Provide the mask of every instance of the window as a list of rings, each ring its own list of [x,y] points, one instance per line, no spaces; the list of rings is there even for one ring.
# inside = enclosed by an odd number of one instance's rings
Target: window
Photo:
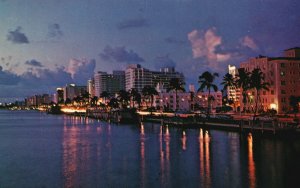
[[[285,90],[281,90],[281,94],[286,94],[286,91]]]
[[[284,62],[283,64],[282,62],[280,65],[281,68],[284,68],[285,66]]]
[[[285,85],[285,81],[281,81],[281,85]]]
[[[285,72],[281,71],[280,74],[281,76],[285,76]]]
[[[274,90],[271,90],[271,94],[274,95]]]
[[[263,91],[263,95],[266,95],[266,91]]]

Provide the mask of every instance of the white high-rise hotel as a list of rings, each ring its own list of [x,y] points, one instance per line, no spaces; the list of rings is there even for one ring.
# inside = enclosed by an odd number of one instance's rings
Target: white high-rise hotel
[[[184,81],[184,76],[182,73],[176,72],[174,68],[172,67],[165,67],[160,69],[160,71],[151,71],[145,68],[141,67],[141,65],[137,64],[133,64],[128,66],[125,72],[125,79],[126,85],[125,87],[127,91],[133,88],[137,89],[140,93],[145,86],[149,86],[156,87],[158,83],[159,84],[166,90],[169,86],[170,79],[175,78],[179,78],[183,83]]]

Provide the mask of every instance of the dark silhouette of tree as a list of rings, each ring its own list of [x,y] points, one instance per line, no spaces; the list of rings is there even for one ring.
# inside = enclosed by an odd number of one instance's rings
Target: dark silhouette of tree
[[[255,104],[253,120],[255,120],[257,114],[258,108],[258,103],[260,100],[260,91],[265,90],[269,91],[269,85],[271,85],[267,82],[265,82],[265,78],[263,73],[259,68],[255,68],[251,73],[250,78],[250,89],[254,89],[256,91],[256,95]]]
[[[150,99],[150,103],[151,103],[150,105],[152,109],[153,105],[154,95],[158,95],[158,93],[154,87],[150,86],[145,86],[142,90],[142,92],[143,96],[151,98]]]
[[[243,105],[244,106],[242,111],[246,111],[245,107],[247,102],[247,92],[250,88],[250,73],[243,68],[239,68],[238,71],[236,83],[238,87],[242,89]]]
[[[168,87],[167,92],[169,92],[173,90],[175,91],[176,101],[176,107],[175,111],[179,110],[177,109],[179,105],[178,102],[179,104],[178,95],[178,91],[182,91],[184,92],[185,90],[184,85],[186,84],[182,81],[180,80],[182,79],[177,78],[174,78],[170,79],[169,89]]]
[[[120,90],[118,93],[118,98],[122,105],[122,108],[127,108],[128,103],[130,100],[130,93],[124,90]]]
[[[71,104],[72,102],[70,98],[66,98],[65,103],[66,104]]]
[[[217,85],[214,84],[215,78],[219,76],[218,73],[213,73],[213,74],[207,71],[203,73],[199,76],[199,80],[198,81],[200,85],[198,91],[202,91],[207,90],[208,92],[207,104],[208,104],[207,110],[207,114],[208,118],[211,110],[211,102],[212,98],[210,94],[211,94],[211,92],[212,88],[215,92],[219,90],[218,89]]]
[[[98,105],[97,104],[98,98],[99,97],[95,96],[93,97],[92,97],[91,101],[91,105],[94,106]]]
[[[111,98],[109,102],[108,101],[108,105],[111,109],[115,109],[119,108],[119,100],[116,98]]]
[[[107,99],[111,96],[110,95],[107,91],[103,91],[100,95],[101,98],[104,98],[104,103],[106,104]]]
[[[139,107],[140,107],[141,100],[141,96],[138,91],[137,89],[133,88],[130,90],[130,105],[131,107],[131,103],[133,108],[135,106],[135,102],[137,102]]]

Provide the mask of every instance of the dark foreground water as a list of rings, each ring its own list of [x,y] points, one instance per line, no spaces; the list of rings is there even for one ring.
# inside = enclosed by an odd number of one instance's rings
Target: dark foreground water
[[[20,111],[0,111],[0,187],[47,187],[51,188],[60,187],[204,187],[300,187],[300,140],[288,139],[260,138],[262,137],[219,131],[209,131],[201,129],[190,129],[186,130],[168,127],[163,129],[157,124],[146,123],[142,125],[116,125],[89,119],[81,119],[77,117],[48,115],[40,112]]]

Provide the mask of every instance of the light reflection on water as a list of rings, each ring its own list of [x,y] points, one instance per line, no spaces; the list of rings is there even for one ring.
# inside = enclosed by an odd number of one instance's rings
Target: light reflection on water
[[[114,125],[87,118],[67,116],[51,116],[40,113],[0,112],[0,187],[252,187],[285,187],[299,182],[295,171],[300,170],[300,164],[298,160],[300,156],[300,140],[290,140],[262,138],[251,134],[247,135],[220,131],[211,131],[203,129],[179,129],[166,126],[162,127],[158,124],[145,123],[140,125]],[[17,119],[11,121],[10,113],[17,113]],[[28,172],[23,169],[31,169],[31,177]]]

